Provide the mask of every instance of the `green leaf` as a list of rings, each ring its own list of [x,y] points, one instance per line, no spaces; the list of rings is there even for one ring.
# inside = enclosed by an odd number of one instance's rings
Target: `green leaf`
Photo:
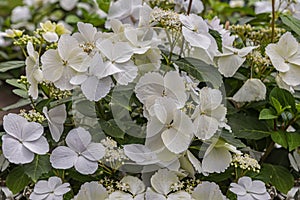
[[[13,193],[14,194],[21,192],[30,182],[31,181],[29,177],[26,174],[23,167],[22,166],[18,166],[11,171],[10,172],[6,178],[6,184],[7,186]]]
[[[0,72],[5,72],[13,69],[17,69],[25,66],[25,62],[23,61],[9,61],[5,62],[1,62],[0,65]]]
[[[68,15],[65,20],[67,24],[68,23],[71,24],[75,24],[80,21],[80,17],[79,19],[76,15]]]
[[[25,99],[29,97],[28,93],[26,93],[28,92],[22,89],[15,89],[11,91],[13,92],[13,93]]]
[[[233,132],[236,137],[241,138],[257,140],[264,138],[269,136],[269,131],[265,122],[264,121],[260,121],[257,117],[246,113],[234,113],[236,114],[228,115],[228,123],[231,127]]]
[[[209,34],[213,36],[216,41],[218,48],[219,51],[222,52],[223,52],[222,49],[222,39],[221,35],[218,31],[210,29],[209,30]]]
[[[7,106],[1,109],[4,111],[7,111],[13,109],[22,107],[30,104],[31,103],[29,99],[20,99],[19,101],[11,105]]]
[[[275,185],[276,189],[285,194],[294,186],[294,178],[287,168],[277,165],[267,164],[263,164],[260,172],[258,176],[254,177],[264,181],[266,183],[271,183],[274,187]]]
[[[282,20],[283,24],[284,24],[293,30],[296,34],[300,36],[300,20],[290,15],[281,15],[280,18]]]
[[[288,146],[287,138],[286,133],[287,132],[276,131],[278,132],[272,132],[271,135],[272,140],[276,143],[284,147],[285,148],[289,147]]]
[[[48,173],[51,169],[51,167],[49,159],[50,159],[48,155],[36,155],[34,160],[31,163],[24,165],[24,170],[26,174],[27,175],[35,182],[40,178],[42,174]]]
[[[176,61],[174,61],[179,67],[179,68],[200,81],[209,82],[213,85],[214,88],[219,88],[222,84],[222,77],[217,68],[202,61],[194,58],[183,58]]]
[[[247,146],[240,140],[236,138],[235,137],[233,134],[227,131],[222,131],[221,135],[221,139],[222,138],[227,142],[230,144],[236,146],[234,147],[242,148]]]
[[[289,91],[276,87],[275,88],[274,87],[270,93],[269,98],[269,99],[271,103],[274,103],[274,100],[275,98],[279,102],[282,107],[285,108],[290,106],[293,112],[296,112],[295,100],[293,96]],[[273,106],[275,107],[274,104]]]
[[[280,115],[283,110],[282,107],[281,103],[275,98],[274,97],[270,97],[270,103],[275,109],[278,115]]]
[[[296,132],[288,132],[287,135],[287,140],[289,151],[291,151],[295,149],[300,146],[300,133]]]
[[[26,90],[26,86],[25,85],[18,82],[18,79],[7,79],[6,82],[7,83],[17,88],[21,89]]]
[[[107,121],[100,119],[99,118],[101,127],[106,134],[110,136],[115,138],[119,138],[123,139],[125,134],[118,126],[116,122],[112,119],[108,121]]]
[[[264,120],[275,119],[279,117],[275,115],[274,115],[273,111],[269,109],[266,108],[264,109],[260,112],[259,119],[260,120]]]
[[[110,5],[110,0],[97,0],[98,5],[100,9],[107,13],[108,13],[108,12]]]

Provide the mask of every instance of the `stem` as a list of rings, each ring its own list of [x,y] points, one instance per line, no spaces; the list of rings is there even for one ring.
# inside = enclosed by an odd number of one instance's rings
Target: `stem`
[[[272,141],[267,148],[264,154],[261,158],[261,162],[262,164],[269,155],[273,149],[275,144],[275,143],[276,142]]]
[[[274,37],[275,33],[274,28],[275,30],[275,0],[272,0],[272,16],[271,27],[272,31],[271,40],[272,44],[274,41]]]
[[[192,1],[194,0],[189,0],[188,10],[187,11],[187,15],[189,15],[192,7]]]

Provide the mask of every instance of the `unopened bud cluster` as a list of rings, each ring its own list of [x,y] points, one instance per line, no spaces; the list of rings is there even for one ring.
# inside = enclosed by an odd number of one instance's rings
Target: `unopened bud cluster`
[[[34,122],[43,123],[41,122],[45,121],[45,117],[40,113],[35,110],[29,110],[28,113],[25,109],[21,109],[23,110],[20,110],[20,114],[19,115],[23,117],[29,121],[30,122]]]
[[[154,8],[151,14],[150,18],[150,22],[152,23],[156,23],[162,27],[167,29],[179,31],[181,28],[181,23],[179,18],[179,14],[174,11],[170,10],[164,10],[160,8]]]
[[[258,161],[253,158],[252,158],[247,154],[241,155],[234,155],[232,161],[231,165],[237,168],[238,167],[242,169],[250,171],[259,172],[261,167],[258,162]]]

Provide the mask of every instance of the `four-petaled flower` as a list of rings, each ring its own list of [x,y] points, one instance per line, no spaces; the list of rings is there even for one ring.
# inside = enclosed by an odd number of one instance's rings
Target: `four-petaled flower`
[[[42,135],[44,130],[41,124],[34,122],[29,122],[24,118],[16,114],[9,114],[4,117],[3,123],[6,134],[2,136],[2,148],[4,156],[11,162],[17,164],[23,164],[32,162],[34,158],[34,154],[38,154],[41,155],[46,154],[49,150],[49,145],[45,137]]]
[[[71,130],[68,134],[66,138],[66,143],[68,147],[64,146],[60,146],[54,149],[50,157],[50,161],[53,167],[59,169],[68,169],[74,166],[77,171],[83,174],[92,174],[97,170],[98,166],[98,162],[105,154],[105,149],[103,145],[99,143],[95,143],[91,142],[91,137],[90,133],[83,128],[79,127]]]
[[[68,183],[62,183],[62,181],[59,177],[53,176],[48,179],[48,181],[42,180],[38,181],[35,185],[33,192],[30,196],[30,199],[35,200],[61,200],[63,199],[63,195],[70,191],[71,189],[69,188],[70,184]]]
[[[264,182],[263,182],[259,180],[252,181],[250,177],[245,176],[240,178],[239,177],[238,183],[232,183],[230,184],[231,188],[229,190],[237,195],[238,200],[266,200],[270,199],[270,196],[267,191],[265,186]]]

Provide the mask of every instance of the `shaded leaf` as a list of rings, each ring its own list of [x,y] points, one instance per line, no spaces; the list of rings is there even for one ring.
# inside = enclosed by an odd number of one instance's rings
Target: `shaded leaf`
[[[17,69],[25,66],[25,62],[23,61],[9,61],[5,62],[1,62],[0,65],[0,72],[5,72],[13,69]]]
[[[22,107],[30,104],[31,103],[29,99],[20,99],[19,101],[11,105],[7,106],[1,109],[4,111],[7,111],[13,109]]]
[[[288,146],[287,137],[285,132],[278,131],[276,132],[272,132],[271,137],[274,142],[280,145],[285,148],[289,147]]]
[[[10,172],[6,178],[6,184],[7,186],[13,193],[14,194],[21,192],[30,182],[31,181],[29,177],[26,174],[24,170],[23,166],[19,166],[10,171]]]
[[[287,139],[288,147],[289,151],[291,151],[295,149],[300,146],[300,133],[296,132],[291,132],[287,133]]]
[[[280,18],[284,24],[293,30],[296,34],[300,36],[300,20],[290,15],[281,15]]]
[[[289,91],[279,88],[276,87],[271,90],[269,97],[271,103],[273,98],[279,101],[280,104],[283,108],[288,107],[290,106],[293,112],[296,112],[295,101],[294,97],[293,96]]]
[[[119,138],[123,139],[125,134],[118,126],[116,122],[112,119],[108,121],[107,121],[100,119],[99,118],[100,122],[99,122],[101,127],[106,134],[110,136],[115,138]]]
[[[49,159],[50,159],[48,155],[36,155],[34,160],[31,163],[24,165],[24,170],[27,175],[35,182],[40,178],[42,174],[48,173],[51,169],[51,167]]]
[[[183,58],[176,61],[174,61],[179,67],[179,68],[200,81],[206,82],[210,82],[213,86],[215,88],[219,88],[222,84],[222,77],[217,68],[202,61],[194,58]]]
[[[259,119],[260,120],[264,120],[275,119],[279,117],[275,115],[274,114],[272,111],[272,110],[266,108],[264,109],[260,112]]]

